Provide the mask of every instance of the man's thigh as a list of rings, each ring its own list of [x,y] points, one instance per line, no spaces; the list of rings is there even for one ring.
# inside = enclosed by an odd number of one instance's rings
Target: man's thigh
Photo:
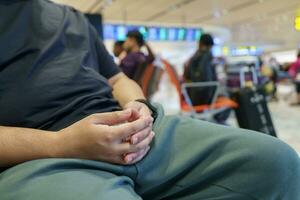
[[[134,183],[129,177],[121,175],[124,169],[120,166],[115,166],[103,163],[91,161],[72,159],[45,159],[43,160],[39,160],[27,162],[16,166],[4,172],[0,176],[0,188],[1,200],[54,200],[109,200],[116,199],[129,200],[142,199],[133,191]],[[118,175],[111,172],[121,173]]]
[[[209,198],[215,198],[226,199],[229,195],[236,197],[231,199],[241,199],[241,194],[246,199],[275,199],[281,196],[288,197],[285,199],[295,199],[300,195],[297,190],[285,189],[285,184],[300,186],[299,159],[296,153],[287,145],[275,138],[261,133],[217,125],[189,118],[177,116],[165,117],[161,113],[155,122],[154,129],[156,135],[155,140],[149,153],[141,162],[137,164],[138,175],[135,181],[137,186],[136,190],[140,195],[146,199],[182,199],[193,194],[197,194],[197,198],[195,197],[189,199],[208,199],[207,193],[211,193]],[[288,183],[283,180],[289,179]]]

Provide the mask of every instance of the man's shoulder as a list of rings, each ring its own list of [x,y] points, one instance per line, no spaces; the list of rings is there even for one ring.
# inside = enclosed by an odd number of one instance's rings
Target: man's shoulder
[[[54,11],[51,13],[56,12],[60,12],[64,13],[64,16],[66,16],[70,17],[70,13],[71,15],[71,16],[75,14],[78,21],[78,17],[81,18],[85,19],[84,15],[78,10],[75,8],[69,5],[66,5],[58,3],[48,0],[36,0],[34,1],[40,8],[45,9],[47,9],[47,13],[48,12]]]

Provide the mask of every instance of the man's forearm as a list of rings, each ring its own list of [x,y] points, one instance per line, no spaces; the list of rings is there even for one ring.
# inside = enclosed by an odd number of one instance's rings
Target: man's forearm
[[[113,90],[113,94],[115,99],[118,100],[118,101],[122,107],[128,103],[128,102],[133,101],[137,99],[145,99],[145,97],[141,89],[138,84],[137,84],[132,80],[127,77],[123,74],[122,73],[117,75],[116,76],[116,80],[114,80],[112,84]]]
[[[57,134],[52,132],[33,129],[21,128],[10,127],[6,127],[0,126],[0,167],[7,167],[11,166],[27,161],[36,159],[45,158],[55,157],[59,147],[58,143]]]

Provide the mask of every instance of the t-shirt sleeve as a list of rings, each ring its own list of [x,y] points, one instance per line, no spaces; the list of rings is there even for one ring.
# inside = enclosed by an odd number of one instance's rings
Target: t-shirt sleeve
[[[90,25],[90,29],[92,33],[93,38],[95,41],[95,46],[96,54],[98,59],[99,67],[99,71],[101,75],[108,79],[117,74],[121,71],[114,61],[113,58],[108,52],[103,42],[98,35],[96,31],[92,25]]]

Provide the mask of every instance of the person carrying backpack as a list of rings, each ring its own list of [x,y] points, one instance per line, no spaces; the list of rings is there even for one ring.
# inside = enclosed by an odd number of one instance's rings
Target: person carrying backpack
[[[214,44],[213,37],[209,34],[203,34],[200,39],[199,43],[199,47],[195,54],[191,57],[189,61],[185,64],[184,77],[185,82],[202,82],[217,81],[217,78],[215,70],[212,64],[213,56],[211,52],[211,48],[212,48]],[[210,103],[213,97],[215,91],[215,87],[207,87],[203,88],[193,88],[188,90],[189,95],[193,104],[193,105],[197,105],[208,104]]]

